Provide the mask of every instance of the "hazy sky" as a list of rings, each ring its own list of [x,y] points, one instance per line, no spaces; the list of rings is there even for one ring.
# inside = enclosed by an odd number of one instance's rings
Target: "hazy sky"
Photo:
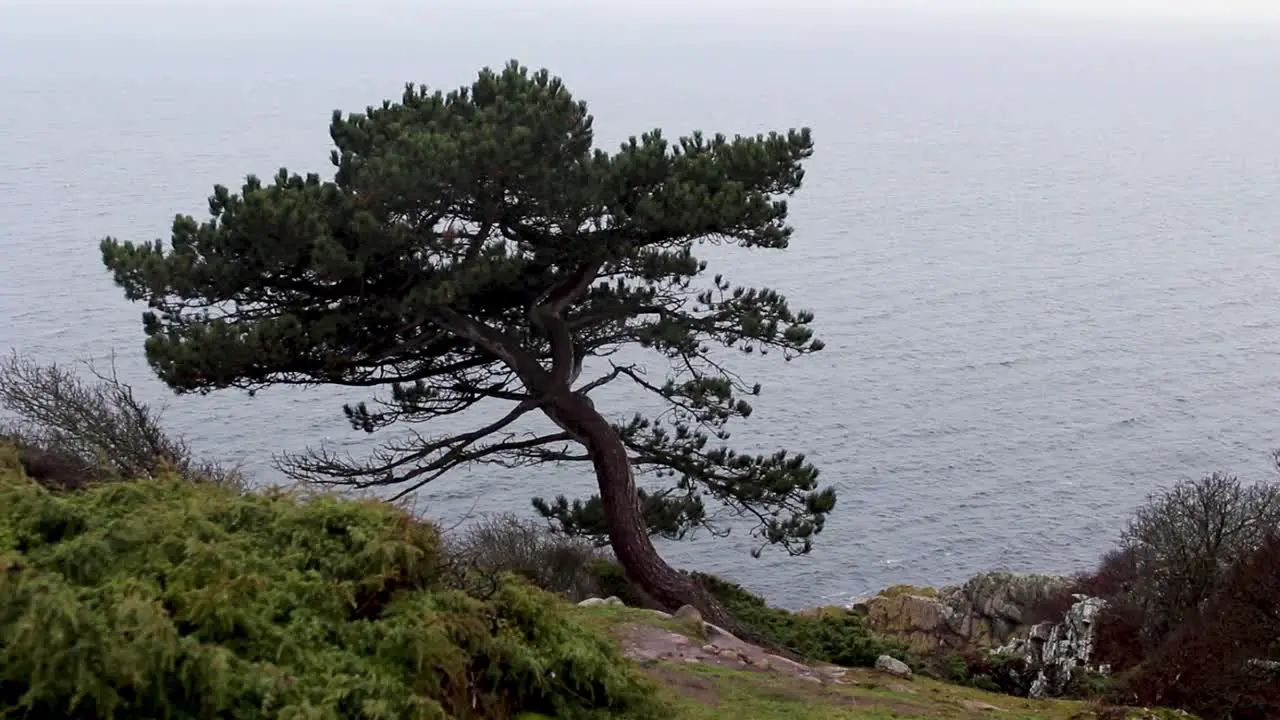
[[[424,3],[410,0],[397,0],[410,5],[473,5],[516,7],[530,9],[552,5],[588,6],[594,9],[661,10],[745,10],[784,11],[801,9],[810,11],[887,10],[906,10],[969,14],[984,13],[1093,16],[1162,19],[1217,19],[1280,22],[1280,0],[428,0]],[[0,6],[62,5],[98,6],[127,5],[159,5],[174,8],[184,5],[231,5],[250,4],[250,0],[0,0]],[[369,4],[367,0],[251,0],[254,5],[328,6]],[[385,0],[373,0],[375,5],[390,4]]]
[[[1257,21],[1280,22],[1280,0],[551,0],[555,4],[587,5],[598,8],[627,6],[696,9],[787,10],[833,11],[866,10],[905,10],[954,14],[998,14],[1103,17],[1130,19],[1172,20]],[[515,4],[523,4],[516,0],[507,0]]]
[[[573,16],[638,25],[658,24],[789,25],[836,28],[875,16],[887,19],[938,19],[983,27],[1011,20],[1017,27],[1069,32],[1078,28],[1174,29],[1179,35],[1207,33],[1216,29],[1270,38],[1280,31],[1280,0],[0,0],[0,30],[5,24],[5,10],[23,6],[51,21],[79,20],[95,24],[104,11],[112,22],[127,22],[157,14],[172,18],[188,7],[226,19],[232,7],[239,11],[251,8],[253,24],[268,23],[268,16],[318,17],[337,13],[358,21],[374,16],[448,17],[474,23],[478,17],[494,20],[494,25],[565,21]],[[70,7],[93,8],[96,12],[76,12]]]

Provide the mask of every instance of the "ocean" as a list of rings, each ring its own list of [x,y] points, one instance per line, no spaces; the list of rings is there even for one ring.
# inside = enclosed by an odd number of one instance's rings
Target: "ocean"
[[[592,109],[603,148],[658,126],[673,138],[696,129],[734,134],[809,125],[818,146],[791,212],[797,235],[787,252],[706,251],[706,257],[734,281],[773,287],[814,313],[826,351],[789,364],[744,360],[735,367],[762,381],[765,393],[733,439],[749,448],[805,451],[840,492],[840,502],[810,556],[752,558],[744,531],[661,546],[673,563],[727,575],[789,608],[835,602],[898,582],[946,584],[989,569],[1059,572],[1088,568],[1113,541],[1146,494],[1217,469],[1269,480],[1280,433],[1280,36],[1265,31],[854,14],[768,16],[513,9],[489,5],[122,5],[0,4],[0,349],[15,347],[43,361],[114,361],[144,397],[166,405],[165,421],[204,454],[246,464],[260,483],[277,482],[270,456],[326,441],[355,441],[340,405],[360,395],[317,389],[175,398],[151,376],[142,355],[141,307],[127,303],[102,266],[97,244],[105,234],[140,241],[166,236],[175,212],[203,216],[212,185],[288,169],[329,173],[328,116],[398,97],[406,81],[451,89],[512,58],[560,76]],[[447,524],[488,511],[531,513],[530,496],[589,492],[593,480],[579,467],[513,471],[459,470],[417,497],[422,512]],[[597,403],[627,417],[637,400],[622,393]]]

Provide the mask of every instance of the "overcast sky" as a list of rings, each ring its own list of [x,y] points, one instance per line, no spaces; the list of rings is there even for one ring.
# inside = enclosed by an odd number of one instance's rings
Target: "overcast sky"
[[[116,20],[139,17],[136,12],[120,12],[127,5],[153,16],[158,9],[169,18],[187,8],[197,8],[225,19],[230,9],[251,8],[259,25],[283,9],[290,17],[340,14],[355,19],[382,16],[448,18],[472,22],[480,16],[502,24],[563,20],[564,13],[636,24],[660,23],[809,25],[828,23],[834,27],[873,15],[892,18],[941,17],[984,24],[993,18],[1031,20],[1046,28],[1066,28],[1074,26],[1170,26],[1195,34],[1198,28],[1226,27],[1270,37],[1280,30],[1280,0],[0,0],[0,29],[5,25],[5,11],[24,6],[28,10],[13,17],[35,12],[47,18],[76,19],[65,11],[69,6],[91,7],[99,12],[78,13],[82,21],[105,12]]]
[[[597,8],[631,6],[639,8],[652,8],[656,7],[698,9],[804,10],[842,11],[874,9],[879,10],[906,10],[955,14],[1010,14],[1057,15],[1164,20],[1219,20],[1242,21],[1263,20],[1280,23],[1280,0],[550,0],[555,4],[587,5]],[[513,4],[526,4],[518,0],[505,0]]]
[[[601,10],[610,8],[640,10],[657,8],[784,10],[800,9],[833,11],[867,9],[906,9],[953,13],[998,13],[1111,16],[1118,17],[1264,19],[1280,21],[1280,0],[426,0],[422,2],[398,1],[414,5],[497,5],[528,8],[550,5],[588,6]],[[242,4],[246,2],[205,0],[0,0],[0,7],[18,5],[158,5],[177,7],[187,4]],[[369,4],[367,0],[254,0],[252,4],[266,6],[278,4],[320,6]]]

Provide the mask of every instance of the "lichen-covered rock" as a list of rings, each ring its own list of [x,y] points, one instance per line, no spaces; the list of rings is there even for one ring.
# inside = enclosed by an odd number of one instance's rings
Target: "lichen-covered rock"
[[[992,648],[1006,643],[1025,629],[1032,608],[1064,587],[1068,580],[1057,576],[1000,572],[978,575],[960,586],[937,590],[906,585],[893,586],[874,596],[860,600],[853,607],[864,611],[869,629],[902,641],[915,651],[927,653],[942,649]]]
[[[987,640],[997,644],[1006,642],[1027,625],[1029,610],[1065,588],[1070,580],[1059,576],[1036,574],[1001,572],[993,572],[975,576],[958,588],[945,589],[942,593],[947,601],[964,619],[959,631],[974,641]]]
[[[913,651],[925,653],[941,648],[961,648],[967,643],[966,638],[957,631],[961,623],[955,610],[940,599],[906,594],[870,597],[863,605],[868,627],[878,633],[892,637],[904,643]]]

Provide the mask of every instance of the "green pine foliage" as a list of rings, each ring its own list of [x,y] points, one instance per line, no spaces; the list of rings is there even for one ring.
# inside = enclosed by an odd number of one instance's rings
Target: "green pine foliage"
[[[525,711],[564,718],[662,718],[649,686],[631,674],[612,642],[581,627],[552,596],[506,575],[495,579],[487,593],[466,592],[444,560],[435,528],[383,503],[275,494],[240,494],[230,489],[184,482],[175,477],[99,485],[74,493],[52,493],[24,475],[12,450],[0,449],[0,703],[13,718],[133,718],[432,719],[511,718]]]
[[[158,377],[177,392],[251,391],[279,385],[334,385],[361,390],[369,400],[343,408],[353,431],[413,428],[360,460],[324,447],[284,459],[283,469],[293,477],[355,487],[388,486],[407,495],[458,467],[555,463],[590,469],[602,443],[621,444],[633,469],[647,480],[641,510],[649,532],[674,539],[700,528],[724,533],[723,516],[747,518],[758,546],[807,553],[837,501],[833,488],[820,486],[818,469],[795,451],[746,452],[730,447],[732,425],[748,418],[762,386],[731,366],[734,356],[771,354],[789,360],[821,351],[810,311],[792,308],[779,290],[741,285],[711,271],[698,254],[708,245],[733,245],[744,251],[784,251],[792,238],[787,199],[799,190],[815,144],[808,128],[748,136],[696,132],[673,139],[654,128],[610,149],[596,145],[593,117],[559,78],[512,63],[482,70],[473,83],[448,92],[410,85],[400,97],[355,113],[335,112],[330,123],[332,173],[279,171],[273,178],[248,177],[238,186],[216,185],[202,213],[176,216],[167,242],[103,239],[103,262],[127,298],[144,303],[145,355]],[[611,532],[600,497],[539,499],[537,509],[568,532],[602,542]],[[660,411],[645,417],[592,401],[607,384],[656,401]],[[616,474],[597,478],[614,490],[631,484]],[[536,419],[555,427],[540,435],[528,423]],[[478,418],[466,431],[453,420]]]

